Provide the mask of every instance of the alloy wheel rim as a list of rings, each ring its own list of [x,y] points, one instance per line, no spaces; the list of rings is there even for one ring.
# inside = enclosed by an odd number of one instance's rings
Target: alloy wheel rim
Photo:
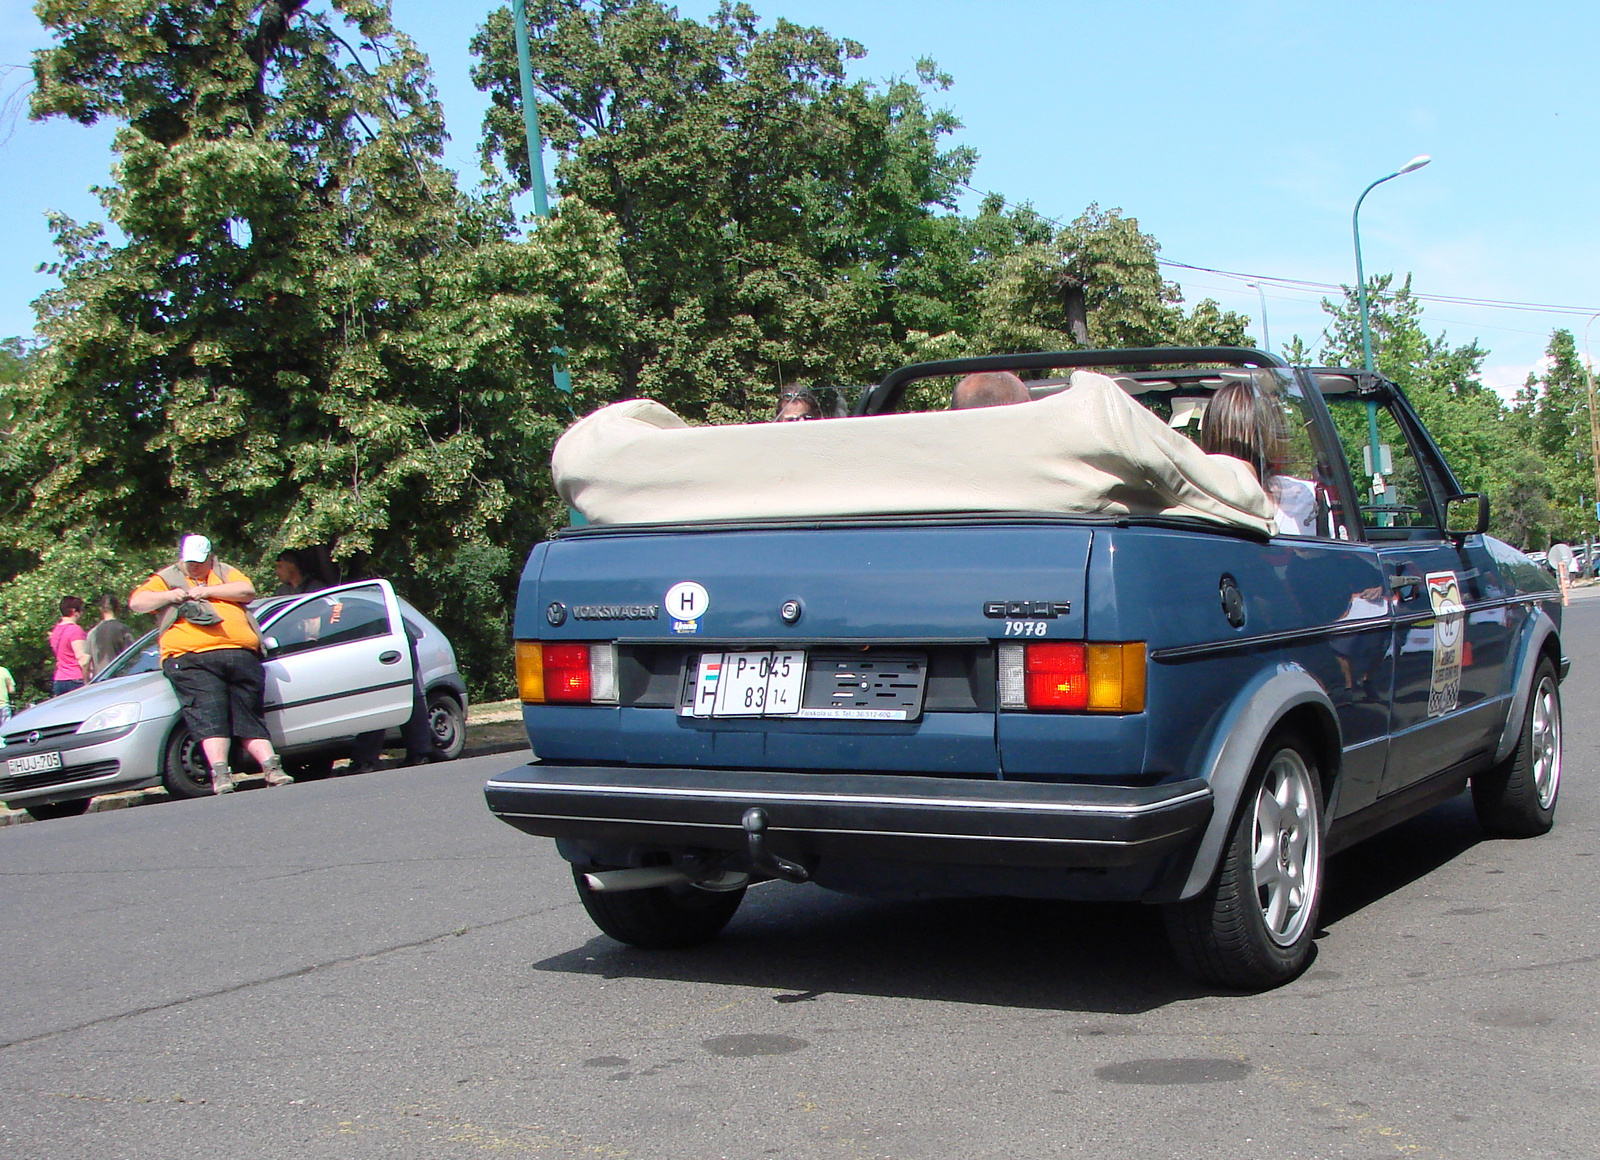
[[[1562,758],[1561,723],[1558,695],[1553,681],[1547,676],[1541,680],[1534,699],[1532,729],[1532,770],[1539,809],[1548,809],[1552,806],[1559,788]]]
[[[1268,936],[1279,946],[1290,946],[1302,936],[1312,915],[1320,884],[1320,837],[1315,787],[1305,763],[1295,750],[1283,749],[1273,758],[1264,775],[1256,800],[1252,865],[1256,898]]]

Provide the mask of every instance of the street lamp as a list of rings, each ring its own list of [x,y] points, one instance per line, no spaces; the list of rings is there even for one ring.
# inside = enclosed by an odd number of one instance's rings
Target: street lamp
[[[535,213],[542,220],[550,216],[542,153],[542,144],[533,89],[529,36],[525,0],[512,0],[512,11],[524,124]],[[572,395],[571,376],[565,364],[566,349],[558,344],[552,350],[553,359],[551,373],[554,386],[565,394]],[[558,320],[555,328],[558,336],[564,332]]]
[[[1418,155],[1394,172],[1378,179],[1367,186],[1358,199],[1352,214],[1352,226],[1357,272],[1358,299],[1362,338],[1364,371],[1370,375],[1375,371],[1371,348],[1368,304],[1359,235],[1359,211],[1366,196],[1378,185],[1421,168],[1432,160],[1428,155]],[[1375,501],[1381,492],[1385,503],[1389,502],[1390,490],[1384,482],[1382,474],[1379,425],[1376,400],[1369,399],[1366,406],[1367,412],[1372,495]],[[1379,524],[1387,525],[1389,516],[1379,513]]]
[[[1270,333],[1267,318],[1267,309],[1264,291],[1260,283],[1256,282],[1248,282],[1246,285],[1257,289],[1260,300],[1264,348],[1269,354],[1271,350]]]
[[[1429,164],[1432,157],[1419,154],[1395,172],[1378,179],[1367,186],[1358,199],[1352,215],[1352,226],[1357,270],[1358,300],[1362,334],[1364,369],[1369,373],[1374,371],[1371,349],[1368,309],[1359,233],[1359,211],[1366,196],[1377,186],[1399,176],[1413,172]]]

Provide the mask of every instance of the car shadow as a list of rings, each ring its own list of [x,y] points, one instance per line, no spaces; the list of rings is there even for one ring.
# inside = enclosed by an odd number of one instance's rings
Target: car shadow
[[[768,882],[753,889],[732,924],[712,943],[682,951],[643,951],[598,936],[582,946],[534,964],[535,970],[773,989],[775,1002],[801,1001],[830,993],[1128,1015],[1212,992],[1180,975],[1166,946],[1159,912],[1137,904],[1097,904],[1011,899],[880,901],[841,896],[815,888]]]
[[[777,1003],[806,1001],[830,993],[1110,1015],[1141,1013],[1183,1000],[1240,994],[1190,980],[1182,975],[1166,941],[1159,910],[1139,904],[1079,903],[1005,898],[901,901],[870,900],[838,895],[813,887],[770,882],[753,888],[729,927],[711,943],[680,951],[645,951],[597,935],[580,946],[532,964],[539,971],[771,989]],[[1322,922],[1328,927],[1444,865],[1483,839],[1465,795],[1338,855],[1330,861]]]
[[[1348,848],[1328,860],[1321,924],[1330,927],[1448,864],[1487,838],[1474,814],[1470,793],[1464,792],[1418,816]]]

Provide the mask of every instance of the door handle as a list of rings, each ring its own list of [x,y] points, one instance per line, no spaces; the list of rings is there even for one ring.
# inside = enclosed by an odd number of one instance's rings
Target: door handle
[[[401,658],[402,654],[397,650],[389,650],[380,654],[379,659],[380,663],[387,665],[396,664]]]
[[[1400,574],[1389,578],[1388,583],[1391,590],[1398,590],[1406,588],[1420,587],[1423,583],[1423,577],[1414,575]]]

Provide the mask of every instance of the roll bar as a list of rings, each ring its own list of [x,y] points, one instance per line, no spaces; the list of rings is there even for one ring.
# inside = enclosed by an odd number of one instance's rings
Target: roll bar
[[[982,356],[914,364],[890,372],[880,383],[861,393],[850,413],[856,416],[880,414],[895,409],[907,385],[924,378],[992,371],[1042,370],[1071,367],[1153,367],[1176,364],[1215,363],[1234,366],[1287,368],[1288,363],[1276,355],[1250,348],[1220,347],[1169,347],[1064,351]]]

